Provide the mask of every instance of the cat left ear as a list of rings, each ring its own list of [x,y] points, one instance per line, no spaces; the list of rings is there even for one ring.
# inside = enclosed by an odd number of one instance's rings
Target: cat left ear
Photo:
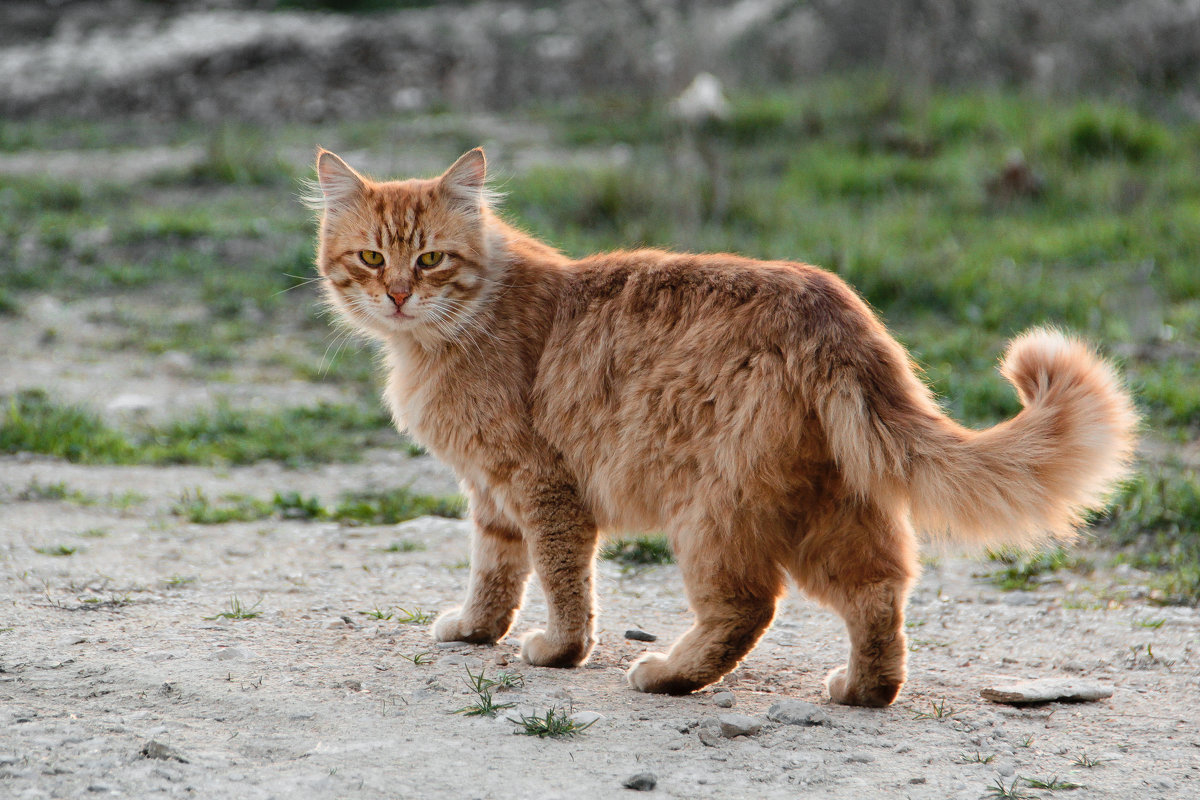
[[[322,149],[318,150],[317,166],[318,183],[322,194],[323,204],[326,208],[341,206],[358,196],[365,189],[365,182],[361,176],[334,153]]]
[[[482,148],[476,148],[461,156],[440,178],[441,187],[453,198],[461,203],[465,210],[478,211],[484,203],[484,191],[486,176],[486,159]]]

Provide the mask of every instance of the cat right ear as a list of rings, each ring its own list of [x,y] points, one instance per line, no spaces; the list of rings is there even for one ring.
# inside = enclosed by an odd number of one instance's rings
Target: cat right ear
[[[328,209],[342,207],[360,195],[365,188],[365,182],[361,176],[334,153],[318,148],[317,169],[318,184],[321,195],[319,199],[321,207]]]

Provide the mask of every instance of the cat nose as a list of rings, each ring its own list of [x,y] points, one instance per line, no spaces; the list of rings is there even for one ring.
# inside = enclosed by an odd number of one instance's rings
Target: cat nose
[[[393,301],[397,310],[400,310],[411,293],[403,291],[389,291],[388,294]]]

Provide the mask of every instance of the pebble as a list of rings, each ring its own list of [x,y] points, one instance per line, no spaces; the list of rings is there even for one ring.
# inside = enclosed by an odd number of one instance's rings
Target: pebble
[[[875,760],[875,756],[865,753],[854,753],[845,757],[845,763],[869,763]]]
[[[1014,775],[1015,771],[1015,763],[1008,761],[1001,761],[996,764],[995,769],[998,774],[1004,777],[1010,777]]]
[[[702,744],[709,747],[716,747],[720,740],[720,734],[711,729],[706,727],[701,727],[698,732],[698,737]]]
[[[188,763],[188,760],[179,753],[176,749],[152,739],[145,744],[140,751],[141,755],[146,758],[165,760],[173,760],[182,763]]]
[[[713,701],[716,706],[723,708],[731,708],[734,704],[735,699],[732,692],[724,691],[726,692],[719,692],[713,696]]]
[[[434,646],[439,649],[446,650],[461,650],[470,647],[469,643],[456,641],[447,641],[445,642],[436,642]]]
[[[1042,703],[1057,701],[1075,702],[1100,700],[1112,697],[1113,689],[1095,682],[1075,679],[1048,678],[987,687],[980,690],[980,696],[993,702],[1015,705]]]
[[[648,642],[653,642],[657,640],[658,636],[638,629],[630,629],[625,631],[624,637],[629,640]]]
[[[792,700],[785,700],[773,704],[768,710],[767,715],[768,719],[786,724],[807,726],[824,725],[830,723],[830,718],[824,710],[816,705],[802,701]]]
[[[719,715],[717,719],[720,727],[721,735],[727,738],[733,738],[739,736],[749,736],[758,733],[762,727],[762,722],[757,718],[742,714],[731,713]]]
[[[239,646],[232,646],[220,650],[215,654],[215,658],[222,661],[237,660],[242,660],[254,658],[254,653],[247,648]]]
[[[625,779],[622,784],[626,788],[638,791],[649,791],[654,789],[657,784],[657,778],[653,773],[647,772],[643,772],[631,776]]]

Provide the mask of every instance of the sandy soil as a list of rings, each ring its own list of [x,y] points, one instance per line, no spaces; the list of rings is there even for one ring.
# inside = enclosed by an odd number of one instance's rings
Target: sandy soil
[[[766,639],[724,684],[683,699],[641,695],[624,685],[623,670],[642,652],[663,647],[690,623],[678,574],[672,565],[629,572],[602,562],[600,645],[582,670],[552,670],[520,664],[514,639],[493,646],[436,646],[424,626],[376,619],[361,611],[438,610],[455,602],[466,584],[467,522],[427,518],[383,528],[278,520],[206,526],[190,524],[169,513],[183,488],[200,488],[212,496],[294,490],[331,499],[347,487],[412,483],[426,492],[453,489],[452,476],[430,459],[380,452],[361,465],[290,471],[270,464],[219,471],[198,468],[84,467],[22,456],[0,458],[0,485],[5,488],[0,541],[0,794],[6,797],[510,797],[625,796],[622,780],[642,771],[656,774],[658,795],[677,797],[981,798],[996,779],[1053,778],[1086,786],[1073,796],[1095,798],[1188,798],[1200,789],[1200,612],[1098,599],[1129,588],[1136,575],[1069,576],[1030,592],[1003,593],[974,576],[981,563],[948,555],[932,558],[910,605],[911,679],[896,706],[879,712],[828,705],[820,679],[845,656],[846,639],[836,616],[796,596],[790,597]],[[978,691],[1002,679],[1053,676],[1095,680],[1115,690],[1110,700],[1019,709],[988,703]],[[516,706],[491,719],[455,714],[474,698],[464,681],[467,671],[519,672],[525,685],[495,696]],[[509,715],[555,709],[602,716],[574,739],[555,740],[519,735]],[[767,708],[785,698],[823,704],[828,724],[806,727],[767,721]],[[61,481],[98,499],[94,504],[16,500],[21,489]],[[701,736],[724,713],[750,714],[764,724],[757,734],[732,738]],[[535,585],[515,633],[544,624],[545,606]],[[243,620],[213,619],[236,597],[262,615]],[[132,490],[148,499],[122,511],[109,500]],[[660,641],[649,645],[623,638],[629,627],[656,633]],[[167,759],[143,755],[150,741],[169,747]],[[59,544],[80,548],[70,557],[38,553]],[[713,698],[731,690],[734,708],[719,708]],[[387,552],[399,540],[422,549]],[[427,665],[405,659],[426,652]]]

